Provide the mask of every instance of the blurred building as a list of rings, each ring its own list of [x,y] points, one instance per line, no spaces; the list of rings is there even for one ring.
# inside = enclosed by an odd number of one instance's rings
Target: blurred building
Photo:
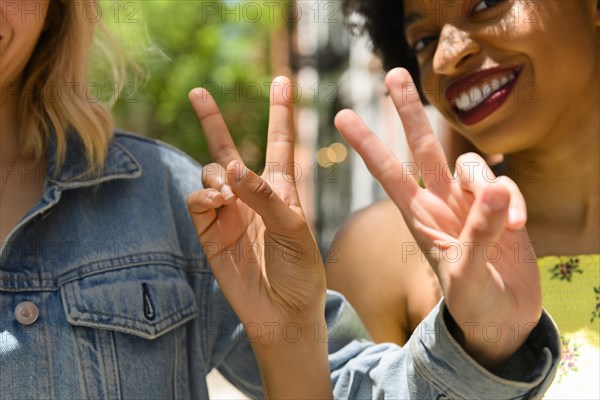
[[[338,228],[350,214],[386,196],[379,184],[373,178],[355,152],[347,146],[333,125],[335,113],[344,108],[351,108],[357,112],[385,144],[403,161],[410,160],[401,124],[391,100],[386,94],[383,71],[379,59],[372,54],[368,38],[351,35],[346,27],[341,0],[296,0],[296,6],[301,15],[295,22],[295,34],[293,38],[292,66],[304,95],[298,109],[297,125],[298,139],[302,153],[310,154],[310,160],[301,158],[311,169],[311,182],[301,188],[314,193],[312,206],[305,204],[314,220],[316,234],[322,247],[326,250]],[[434,109],[427,109],[435,130],[439,119]],[[361,23],[359,15],[351,15],[352,22]]]
[[[341,8],[341,1],[306,1],[300,0],[296,3],[303,16],[296,21],[294,55],[293,59],[298,81],[305,94],[298,109],[297,127],[298,139],[301,149],[309,149],[311,158],[309,163],[311,183],[314,201],[313,215],[316,233],[322,248],[327,248],[339,226],[351,212],[363,207],[382,197],[383,193],[354,152],[347,146],[333,125],[334,116],[341,109],[350,107],[359,113],[374,130],[380,131],[382,106],[385,101],[379,62],[370,52],[366,38],[351,37],[344,24],[344,18]]]

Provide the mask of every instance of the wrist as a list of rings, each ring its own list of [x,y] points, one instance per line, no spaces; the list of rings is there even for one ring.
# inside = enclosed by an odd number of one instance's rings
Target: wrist
[[[444,319],[450,333],[457,342],[465,351],[472,358],[483,367],[494,373],[500,372],[511,358],[527,340],[531,331],[536,327],[538,321],[521,324],[515,322],[502,324],[494,322],[485,323],[463,323],[459,325],[446,308],[444,315]]]
[[[265,389],[266,397],[275,398],[311,398],[320,399],[332,397],[332,391],[328,357],[327,327],[324,319],[310,323],[301,324],[294,322],[278,325],[274,325],[269,337],[264,337],[251,343],[258,362]]]

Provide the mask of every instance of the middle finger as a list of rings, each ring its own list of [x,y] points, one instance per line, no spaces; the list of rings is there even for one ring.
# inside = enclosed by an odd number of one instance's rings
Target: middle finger
[[[386,83],[403,125],[409,147],[414,159],[418,166],[422,178],[426,185],[427,189],[439,196],[444,197],[450,193],[450,184],[452,179],[444,152],[439,141],[433,131],[421,102],[414,83],[408,71],[401,68],[397,68],[390,71],[386,78]]]

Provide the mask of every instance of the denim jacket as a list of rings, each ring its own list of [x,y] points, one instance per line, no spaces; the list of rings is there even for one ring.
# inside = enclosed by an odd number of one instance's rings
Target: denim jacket
[[[259,326],[242,326],[216,284],[200,246],[186,207],[186,195],[200,187],[200,166],[175,149],[152,140],[117,132],[110,145],[104,171],[93,179],[83,174],[88,167],[81,147],[76,140],[70,140],[65,164],[58,175],[50,162],[41,200],[20,222],[5,240],[0,256],[0,399],[95,399],[124,398],[129,399],[208,398],[205,376],[215,367],[238,388],[252,397],[262,397],[260,374],[249,343]],[[330,337],[314,340],[328,340],[334,393],[337,398],[420,399],[463,398],[507,398],[536,397],[545,391],[556,371],[559,354],[558,333],[545,312],[534,333],[500,376],[493,375],[470,359],[449,335],[445,322],[446,311],[442,301],[425,320],[404,348],[392,344],[372,345],[352,309],[339,294],[329,292],[326,311]]]

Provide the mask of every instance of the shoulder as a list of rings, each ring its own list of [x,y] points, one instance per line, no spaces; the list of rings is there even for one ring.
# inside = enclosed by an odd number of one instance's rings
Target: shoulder
[[[407,298],[408,293],[404,288],[404,274],[408,270],[398,263],[402,254],[401,242],[410,240],[410,233],[406,228],[401,214],[391,201],[381,201],[352,215],[339,230],[330,249],[326,269],[328,286],[332,289],[343,293],[359,314],[373,338],[376,342],[391,341],[403,343],[406,339],[401,327],[406,320]]]
[[[342,226],[337,233],[327,261],[327,272],[333,289],[340,290],[335,287],[338,283],[346,286],[355,284],[364,289],[363,282],[389,282],[391,277],[398,274],[400,261],[405,263],[409,260],[402,260],[403,247],[410,245],[414,242],[401,214],[391,200],[383,200],[353,214]]]
[[[110,189],[110,195],[113,200],[118,200],[129,216],[136,216],[134,219],[151,226],[161,226],[160,234],[156,232],[152,235],[161,236],[165,242],[172,244],[172,248],[179,248],[186,257],[192,256],[202,258],[197,236],[188,212],[186,199],[191,192],[202,189],[200,164],[178,149],[160,141],[126,132],[116,131],[109,149],[109,156],[113,150],[137,165],[138,174],[130,179],[114,181],[119,187]]]
[[[171,166],[178,166],[180,165],[200,169],[200,164],[194,160],[182,151],[168,144],[155,139],[142,136],[134,133],[117,130],[114,135],[113,143],[126,149],[137,160],[141,163],[158,163],[163,164],[167,163]]]
[[[130,155],[134,161],[138,163],[142,171],[142,177],[150,180],[153,184],[157,184],[161,181],[166,184],[178,186],[183,190],[187,192],[194,190],[200,189],[201,182],[200,177],[201,165],[182,151],[170,145],[155,139],[144,137],[133,133],[117,130],[111,144],[119,147]]]
[[[353,214],[342,226],[337,233],[335,239],[336,250],[343,255],[350,255],[359,259],[374,259],[381,260],[387,258],[393,248],[400,251],[403,242],[413,242],[412,237],[400,212],[391,200],[383,200]]]
[[[398,232],[409,232],[399,210],[391,200],[386,199],[377,202],[355,213],[343,224],[338,233],[338,237],[351,237],[357,234],[361,236],[368,234],[374,234],[391,231]],[[361,230],[357,233],[357,228]]]
[[[330,288],[342,292],[357,310],[373,337],[375,341],[393,341],[401,344],[405,341],[413,323],[419,321],[436,304],[440,294],[437,288],[437,280],[423,254],[416,243],[400,212],[392,201],[388,199],[376,203],[356,213],[342,226],[337,235],[327,261],[327,281]]]

